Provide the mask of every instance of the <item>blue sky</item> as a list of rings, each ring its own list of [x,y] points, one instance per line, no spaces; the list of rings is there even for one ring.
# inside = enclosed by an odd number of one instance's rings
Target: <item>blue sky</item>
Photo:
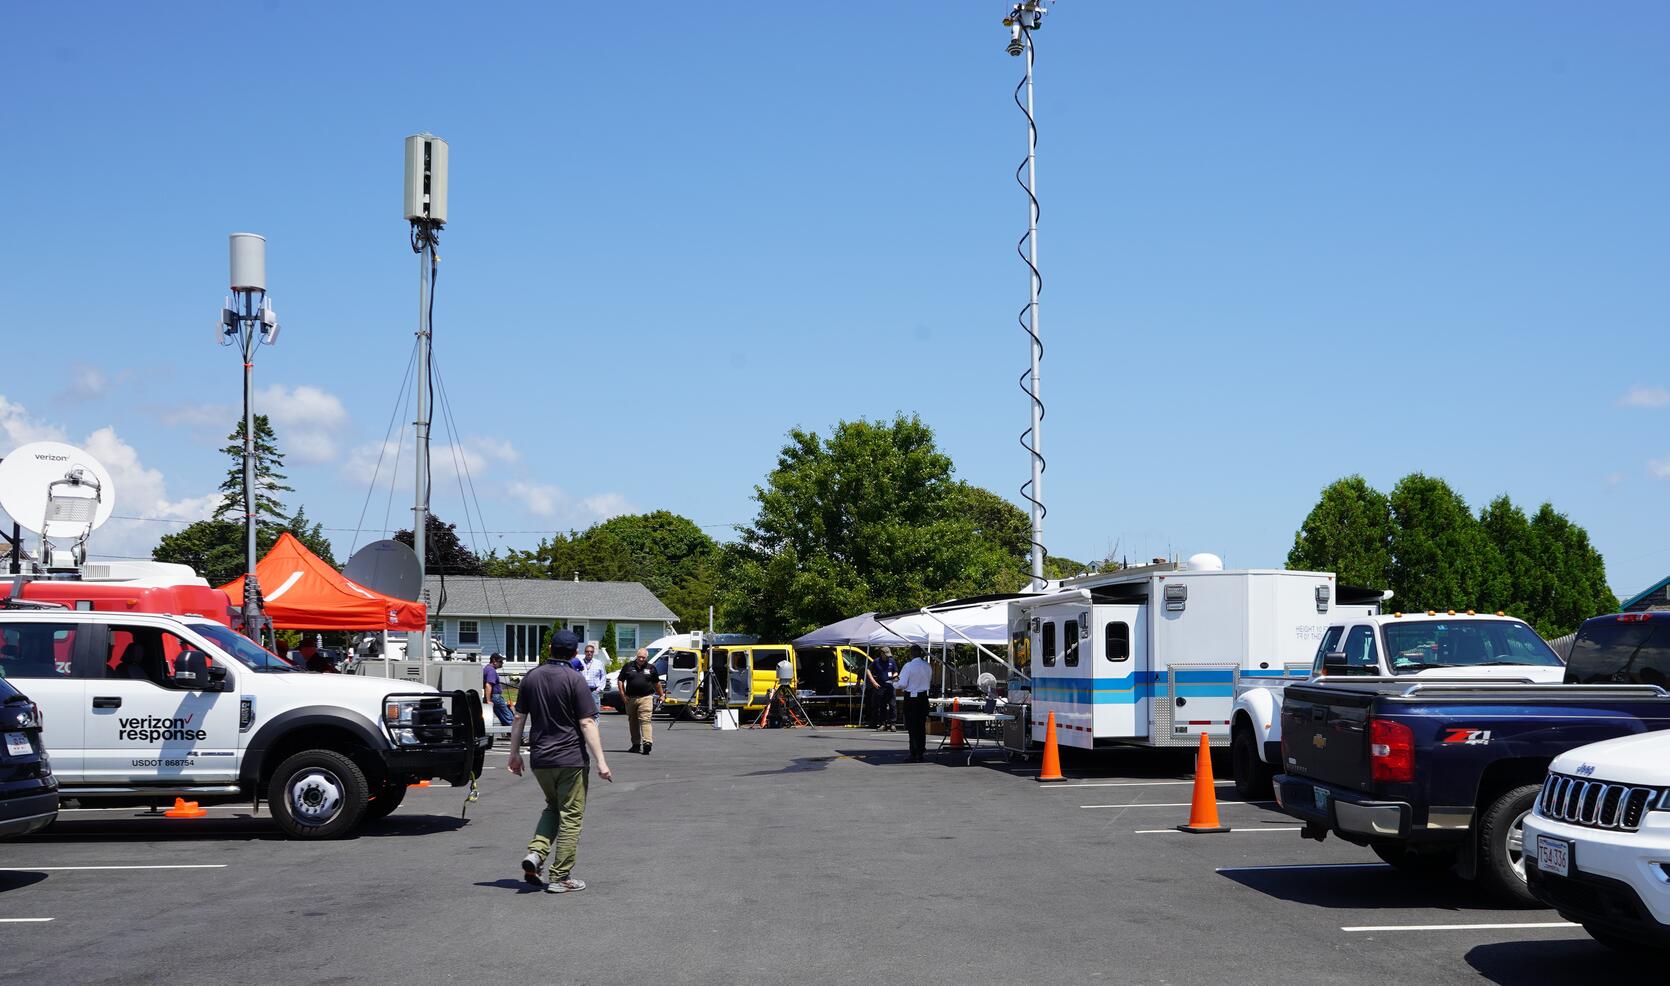
[[[566,530],[618,510],[671,508],[722,535],[751,511],[786,429],[913,410],[932,425],[964,478],[1018,500],[1026,403],[1014,384],[1028,353],[1013,314],[1025,300],[1026,273],[1012,251],[1026,208],[1009,175],[1025,147],[999,2],[700,4],[642,1],[583,5],[9,4],[0,15],[5,234],[0,237],[0,313],[10,370],[0,387],[0,444],[60,435],[115,461],[123,516],[197,517],[225,470],[217,449],[239,398],[238,360],[209,341],[226,282],[226,233],[250,229],[269,237],[269,284],[285,333],[258,357],[257,380],[289,453],[294,497],[348,549],[411,346],[417,278],[399,208],[402,137],[427,128],[452,142],[451,210],[436,308],[437,354],[490,531]],[[1233,565],[1278,565],[1321,486],[1354,471],[1384,489],[1413,469],[1448,478],[1476,507],[1503,491],[1529,507],[1548,499],[1590,530],[1622,595],[1670,571],[1670,385],[1665,366],[1670,11],[1659,4],[1120,3],[1062,0],[1039,37],[1047,545],[1072,557],[1216,550]],[[142,552],[170,523],[115,521],[94,545],[109,554]],[[411,480],[402,475],[391,503],[385,477],[365,525],[403,524]],[[441,449],[434,509],[455,521],[465,513]],[[482,544],[531,545],[537,534],[491,533]]]

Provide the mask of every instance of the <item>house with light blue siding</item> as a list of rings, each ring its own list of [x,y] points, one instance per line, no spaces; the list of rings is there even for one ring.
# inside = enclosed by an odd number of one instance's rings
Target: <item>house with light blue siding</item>
[[[432,635],[446,647],[464,654],[503,654],[509,662],[535,662],[543,657],[547,637],[554,623],[574,632],[586,641],[600,642],[609,623],[614,623],[619,654],[610,654],[616,660],[657,638],[672,633],[677,616],[641,583],[497,578],[452,575],[444,577],[430,575],[425,580]]]

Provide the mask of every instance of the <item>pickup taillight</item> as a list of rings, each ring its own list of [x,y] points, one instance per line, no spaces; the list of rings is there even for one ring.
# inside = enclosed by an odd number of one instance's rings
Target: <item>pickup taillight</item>
[[[1374,718],[1369,721],[1371,779],[1376,782],[1407,783],[1414,781],[1414,742],[1413,731],[1409,726],[1390,720]]]

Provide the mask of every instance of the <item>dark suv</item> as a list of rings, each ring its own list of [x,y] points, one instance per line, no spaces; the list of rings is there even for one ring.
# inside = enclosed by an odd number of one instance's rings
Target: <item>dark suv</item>
[[[47,827],[56,819],[59,807],[58,783],[52,774],[42,739],[41,720],[38,708],[4,679],[0,677],[0,837],[25,835]]]

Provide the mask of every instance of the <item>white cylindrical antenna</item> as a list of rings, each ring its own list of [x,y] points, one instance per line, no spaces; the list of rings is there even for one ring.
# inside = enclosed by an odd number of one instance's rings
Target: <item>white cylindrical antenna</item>
[[[230,237],[230,286],[233,291],[247,290],[266,291],[265,237],[251,233],[232,233]]]
[[[404,216],[409,221],[425,221],[437,226],[444,226],[447,220],[447,204],[448,145],[445,140],[426,132],[406,137],[405,146]]]

